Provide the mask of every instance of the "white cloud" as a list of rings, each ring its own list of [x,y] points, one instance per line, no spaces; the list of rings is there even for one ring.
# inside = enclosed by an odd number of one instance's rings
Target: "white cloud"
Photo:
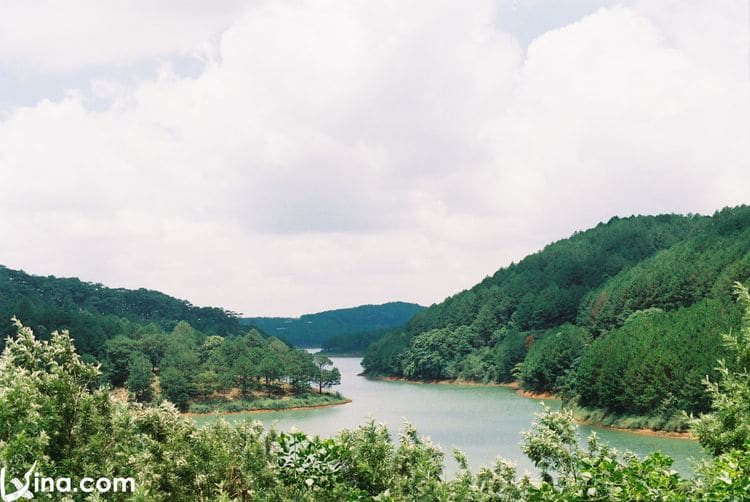
[[[93,65],[129,65],[148,58],[168,56],[175,53],[205,57],[208,41],[230,25],[233,19],[243,8],[244,1],[236,0],[224,0],[216,2],[159,0],[118,0],[105,2],[94,0],[67,0],[64,4],[51,0],[29,2],[21,0],[10,0],[0,3],[0,64],[16,73],[27,75],[39,72],[57,72],[73,70]]]
[[[242,11],[235,5],[200,24],[203,6],[185,14],[166,3],[152,8],[178,16],[163,32],[145,29],[143,40],[124,50],[123,28],[108,34],[98,25],[95,11],[65,22],[82,32],[101,33],[100,47],[86,49],[73,40],[58,53],[42,44],[0,44],[0,64],[21,65],[22,72],[128,61],[201,48],[231,16],[231,26],[215,38],[203,71],[195,77],[180,76],[165,65],[157,78],[134,85],[101,79],[61,100],[18,109],[0,124],[0,179],[5,189],[0,204],[0,232],[9,237],[0,251],[0,263],[44,274],[73,275],[118,286],[156,288],[201,304],[220,305],[250,314],[299,313],[337,306],[401,299],[430,303],[471,284],[527,252],[615,214],[703,211],[748,201],[750,177],[745,168],[750,150],[748,83],[736,59],[748,60],[738,44],[746,30],[733,3],[698,2],[678,16],[668,16],[671,0],[603,9],[574,23],[539,36],[525,51],[513,37],[494,28],[495,2],[476,2],[469,10],[454,2],[259,2]],[[107,109],[96,111],[86,106],[92,96],[112,101]],[[711,20],[712,29],[691,33],[698,18]],[[17,15],[7,26],[31,18]],[[138,24],[126,15],[123,27]]]

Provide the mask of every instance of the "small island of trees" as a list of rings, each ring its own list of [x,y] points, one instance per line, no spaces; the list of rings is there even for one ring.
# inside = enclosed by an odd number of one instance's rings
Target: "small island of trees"
[[[116,336],[107,342],[103,376],[115,387],[125,387],[133,399],[140,402],[149,402],[158,398],[168,399],[181,410],[202,413],[214,411],[237,411],[325,405],[346,402],[338,393],[331,394],[324,391],[340,383],[340,374],[328,357],[292,348],[276,337],[264,338],[255,328],[242,335],[227,337],[203,335],[185,322],[179,322],[170,333],[154,330],[137,337]]]

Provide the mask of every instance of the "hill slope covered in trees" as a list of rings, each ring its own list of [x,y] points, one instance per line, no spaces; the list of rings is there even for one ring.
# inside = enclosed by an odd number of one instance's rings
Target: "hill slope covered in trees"
[[[589,407],[615,414],[641,414],[659,417],[648,425],[667,428],[679,410],[702,412],[709,406],[701,383],[706,375],[715,375],[715,360],[723,355],[720,333],[739,326],[741,317],[732,297],[733,281],[747,282],[750,273],[750,207],[726,208],[710,217],[669,215],[616,218],[552,244],[518,262],[500,270],[477,285],[417,314],[403,330],[392,332],[370,346],[363,361],[367,373],[395,375],[418,380],[455,379],[502,382],[518,380],[525,389],[537,392],[551,391]]]
[[[60,278],[53,276],[35,276],[0,265],[0,334],[3,338],[16,331],[10,320],[15,315],[44,339],[49,335],[51,329],[69,329],[76,334],[76,344],[79,352],[99,357],[103,355],[105,342],[116,335],[129,333],[143,326],[151,324],[163,330],[172,330],[181,320],[207,335],[240,334],[241,330],[236,313],[213,307],[197,307],[184,300],[180,300],[156,291],[144,289],[132,290],[106,287],[101,284],[82,281],[76,278]]]
[[[219,308],[199,307],[156,291],[115,289],[70,278],[40,277],[0,266],[0,314],[2,334],[1,346],[17,329],[10,318],[22,319],[43,341],[51,338],[51,327],[68,330],[75,334],[75,346],[86,361],[102,363],[102,382],[117,387],[126,387],[136,401],[168,399],[182,409],[209,411],[220,408],[234,411],[270,405],[281,408],[294,402],[298,407],[320,402],[341,402],[340,398],[322,395],[322,390],[336,383],[340,377],[327,358],[291,348],[275,337],[264,337],[258,331],[240,326],[237,314]],[[321,395],[310,398],[310,383],[314,383]],[[239,392],[241,399],[227,398]]]
[[[243,318],[240,322],[244,325],[254,326],[270,335],[277,336],[292,344],[303,347],[321,347],[329,338],[344,335],[354,335],[404,326],[416,313],[425,308],[417,304],[402,302],[390,302],[379,305],[364,305],[356,307],[332,310],[313,314],[305,314],[298,318],[266,317]]]

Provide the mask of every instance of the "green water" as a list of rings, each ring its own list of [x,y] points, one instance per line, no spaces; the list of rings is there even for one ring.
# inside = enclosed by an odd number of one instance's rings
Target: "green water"
[[[288,430],[294,427],[309,433],[329,436],[344,428],[353,428],[371,418],[386,423],[395,434],[405,418],[412,423],[422,435],[428,436],[449,455],[454,447],[466,452],[473,469],[485,465],[490,466],[498,455],[515,462],[521,472],[535,473],[535,469],[521,452],[519,446],[521,432],[530,428],[534,413],[540,412],[540,401],[519,396],[511,389],[499,387],[423,384],[371,380],[357,375],[361,371],[360,358],[332,358],[342,374],[342,384],[334,388],[353,401],[348,404],[336,407],[306,410],[229,415],[222,417],[231,422],[247,419],[261,420],[267,427],[276,422],[278,428]],[[702,447],[695,441],[646,436],[600,428],[581,426],[580,431],[584,440],[592,430],[619,451],[629,450],[640,455],[659,450],[675,460],[675,469],[688,476],[691,471],[690,458],[703,458]],[[195,418],[197,423],[202,424],[220,418],[215,415]],[[447,462],[447,470],[450,474],[456,469],[452,460]],[[558,401],[545,401],[550,407],[559,408]]]

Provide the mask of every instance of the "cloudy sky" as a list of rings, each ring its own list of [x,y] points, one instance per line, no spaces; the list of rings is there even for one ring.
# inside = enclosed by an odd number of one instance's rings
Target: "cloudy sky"
[[[701,212],[750,201],[750,100],[747,2],[743,0],[475,0],[471,2],[423,0],[155,1],[70,0],[66,2],[6,0],[0,6],[0,264],[38,274],[78,277],[116,287],[157,289],[202,305],[218,305],[250,315],[288,315],[397,299],[430,304],[464,288],[541,246],[616,215]]]

